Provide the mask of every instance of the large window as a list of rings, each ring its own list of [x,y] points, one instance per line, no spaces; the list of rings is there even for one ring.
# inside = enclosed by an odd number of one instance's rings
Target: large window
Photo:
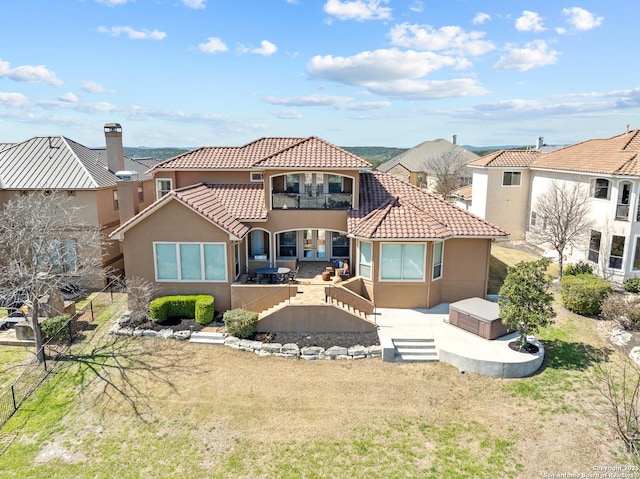
[[[591,230],[589,246],[588,259],[595,263],[599,263],[599,257],[601,242],[601,234],[599,231]]]
[[[371,272],[372,250],[372,243],[368,242],[360,242],[359,268],[359,275],[364,278],[371,279]]]
[[[609,260],[609,267],[613,269],[622,269],[625,241],[625,237],[613,235],[612,237],[610,253]]]
[[[503,177],[502,186],[520,186],[521,182],[521,172],[514,172],[505,171],[503,173]]]
[[[420,281],[424,280],[425,244],[403,243],[386,243],[381,245],[381,280],[400,280],[411,281],[416,280]]]
[[[432,279],[438,279],[442,277],[443,248],[443,242],[434,243],[433,266]]]
[[[199,282],[204,281],[227,282],[226,261],[226,245],[222,243],[154,243],[154,250],[157,281],[188,281]]]
[[[171,178],[156,178],[156,184],[157,198],[159,199],[164,196],[168,193],[173,189],[172,180]]]
[[[296,231],[289,231],[278,234],[278,257],[297,257],[297,235]]]
[[[601,178],[596,178],[598,179],[592,180],[591,187],[591,193],[593,198],[604,199],[609,199],[610,189],[610,184],[609,180]]]

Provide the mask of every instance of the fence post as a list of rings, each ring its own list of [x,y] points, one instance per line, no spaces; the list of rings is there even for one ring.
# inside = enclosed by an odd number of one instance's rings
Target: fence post
[[[12,398],[14,409],[15,412],[17,409],[17,407],[15,395],[14,384],[12,384],[10,388],[11,390]]]
[[[94,314],[93,305],[93,301],[90,301],[89,306],[90,304],[90,309],[91,313],[92,323],[94,320]]]

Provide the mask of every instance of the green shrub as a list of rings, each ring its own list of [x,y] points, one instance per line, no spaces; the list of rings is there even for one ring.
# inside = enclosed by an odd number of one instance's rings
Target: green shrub
[[[640,298],[636,295],[629,295],[609,293],[603,301],[601,314],[604,319],[616,321],[623,329],[630,330],[640,330]]]
[[[626,279],[623,284],[624,290],[629,292],[636,293],[640,292],[640,277],[634,276],[634,277]]]
[[[583,262],[577,263],[571,263],[564,266],[563,271],[563,275],[569,275],[573,276],[581,274],[593,274],[593,269],[591,265],[587,263]]]
[[[242,309],[233,309],[225,312],[223,318],[224,323],[227,330],[228,334],[241,338],[246,338],[252,335],[255,330],[258,319],[258,313]]]
[[[602,303],[607,294],[612,290],[611,286],[607,281],[592,274],[580,274],[576,275],[562,276],[560,285],[561,296],[564,304],[568,309],[578,314],[584,314],[595,315],[600,313]]]
[[[209,295],[179,295],[175,296],[166,296],[157,298],[151,301],[149,305],[149,313],[152,320],[157,323],[162,324],[168,319],[173,317],[188,318],[195,318],[196,322],[203,325],[210,323],[213,319],[214,311],[214,298]]]
[[[40,323],[41,331],[44,340],[52,339],[55,340],[71,340],[71,334],[68,323],[70,316],[68,315],[61,315],[53,317],[47,318]]]

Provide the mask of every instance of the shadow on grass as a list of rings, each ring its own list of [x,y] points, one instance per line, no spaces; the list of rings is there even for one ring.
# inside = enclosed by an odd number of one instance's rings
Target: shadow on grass
[[[172,392],[178,391],[172,379],[182,373],[193,373],[196,366],[189,361],[189,357],[185,348],[167,347],[157,347],[162,343],[126,338],[114,337],[79,354],[68,352],[58,357],[57,362],[69,361],[80,366],[77,376],[77,382],[82,391],[88,390],[90,385],[97,395],[96,402],[102,404],[103,411],[108,411],[110,406],[125,403],[140,418],[144,420],[143,415],[152,410],[150,399],[164,388]]]
[[[492,255],[490,258],[489,272],[488,287],[488,294],[498,294],[499,291],[506,277],[508,265],[496,257]]]
[[[599,348],[580,342],[570,342],[559,340],[552,340],[550,341],[542,341],[545,348],[545,358],[542,366],[538,372],[539,373],[547,369],[583,371],[596,364],[608,361],[613,350],[609,348]]]

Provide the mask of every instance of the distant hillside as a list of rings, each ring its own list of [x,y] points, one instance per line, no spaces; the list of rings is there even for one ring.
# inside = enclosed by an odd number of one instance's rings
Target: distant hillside
[[[408,150],[408,148],[384,147],[368,147],[340,147],[370,162],[375,167],[384,162]]]
[[[177,156],[190,150],[185,148],[163,147],[156,148],[146,147],[124,147],[124,153],[127,157],[136,159],[137,158],[145,158],[152,157],[161,160],[165,160]]]

